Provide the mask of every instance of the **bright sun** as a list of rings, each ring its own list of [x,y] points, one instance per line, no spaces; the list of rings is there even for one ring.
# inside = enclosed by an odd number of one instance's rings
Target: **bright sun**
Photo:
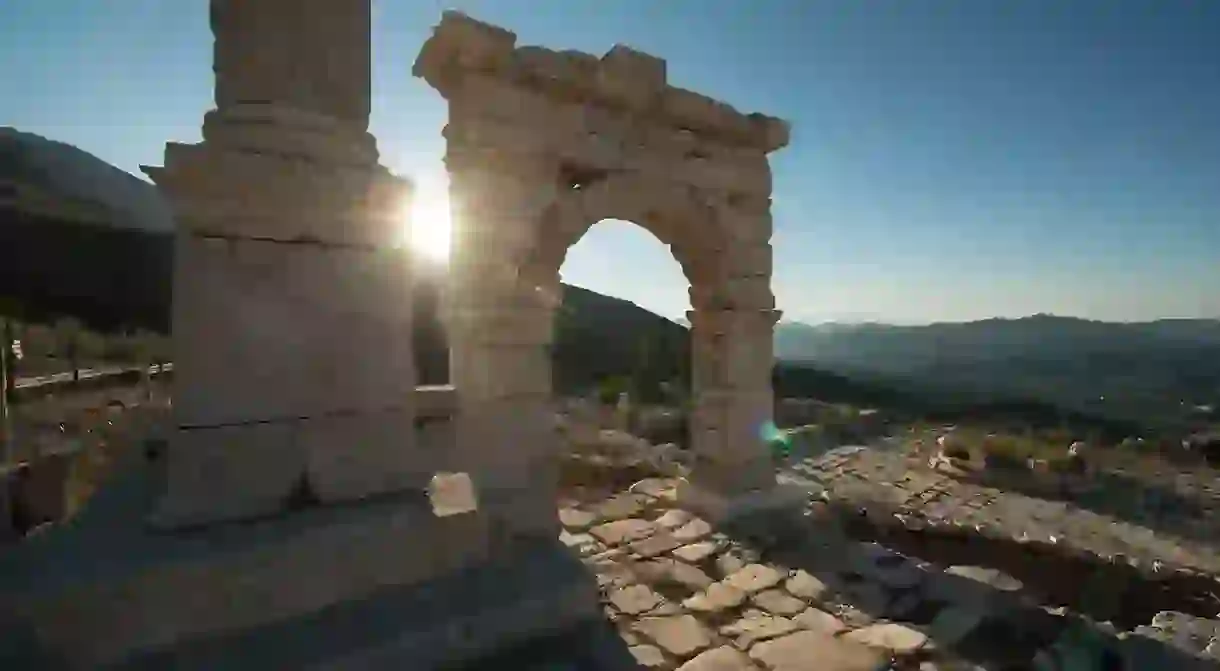
[[[447,189],[443,187],[437,188],[417,188],[411,205],[406,215],[406,234],[409,245],[414,251],[435,261],[445,262],[449,259],[451,227],[450,209]]]

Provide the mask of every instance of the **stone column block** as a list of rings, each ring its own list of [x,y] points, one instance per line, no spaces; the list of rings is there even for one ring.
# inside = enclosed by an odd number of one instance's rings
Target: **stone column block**
[[[299,423],[296,439],[297,449],[303,452],[310,483],[315,494],[321,502],[356,500],[379,494],[405,490],[423,491],[434,474],[444,466],[443,454],[434,450],[423,450],[414,421],[414,409],[409,406],[384,410],[348,413],[308,418]]]
[[[166,150],[166,167],[151,171],[158,186],[171,196],[178,228],[204,236],[247,238],[288,242],[309,241],[338,246],[393,247],[401,240],[403,220],[411,195],[409,183],[379,166],[349,167],[286,159],[279,155],[220,149],[212,142],[190,145],[170,144]],[[258,131],[265,133],[278,130],[274,127]]]
[[[322,415],[334,412],[383,408],[411,395],[416,380],[411,342],[411,284],[405,254],[397,250],[380,252],[254,241],[236,241],[197,238],[181,233],[177,238],[173,311],[175,343],[175,418],[180,426],[203,426]]]
[[[211,24],[215,39],[214,49],[215,97],[218,107],[250,101],[269,101],[330,116],[367,129],[371,106],[371,3],[366,0],[211,0]]]
[[[294,445],[295,423],[264,423],[248,425],[176,431],[167,450],[166,491],[157,506],[152,522],[158,526],[175,527],[200,525],[272,515],[284,510],[290,495],[301,480],[305,466],[302,452]]]
[[[548,396],[544,395],[493,400],[467,399],[463,396],[461,413],[455,418],[458,445],[455,445],[453,469],[479,475],[479,484],[486,484],[501,476],[511,479],[527,465],[538,464],[558,456],[559,443]]]

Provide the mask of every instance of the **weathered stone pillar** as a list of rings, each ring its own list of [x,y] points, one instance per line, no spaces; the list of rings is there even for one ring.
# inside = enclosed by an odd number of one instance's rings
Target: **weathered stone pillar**
[[[395,248],[408,198],[408,184],[379,165],[375,140],[369,135],[371,0],[212,0],[211,14],[215,43],[215,109],[205,115],[202,144],[167,144],[164,167],[147,170],[174,208],[177,224],[173,307],[175,432],[168,453],[168,485],[155,519],[168,527],[275,514],[293,497],[326,501],[354,499],[424,483],[437,468],[413,450],[415,370],[411,346],[411,283],[407,253]]]
[[[554,177],[544,164],[529,156],[505,156],[479,148],[477,166],[464,162],[470,147],[451,139],[449,158],[454,234],[446,307],[451,353],[451,380],[459,400],[453,468],[471,473],[479,494],[480,506],[507,534],[557,537],[559,530],[555,503],[557,442],[551,399],[550,352],[559,287],[558,276],[542,278],[523,275],[523,265],[537,232],[539,214],[554,195]]]
[[[691,445],[696,458],[696,465],[689,479],[695,506],[714,509],[707,512],[714,514],[723,512],[715,509],[732,505],[733,500],[767,493],[776,486],[774,468],[767,440],[769,431],[773,424],[773,395],[771,387],[773,360],[772,333],[780,313],[774,310],[703,309],[688,312],[692,335],[694,405],[691,421]]]

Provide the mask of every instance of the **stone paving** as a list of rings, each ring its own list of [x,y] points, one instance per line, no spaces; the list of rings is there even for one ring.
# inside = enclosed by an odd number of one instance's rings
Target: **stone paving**
[[[944,525],[969,528],[988,536],[1056,543],[1100,557],[1124,557],[1128,562],[1150,568],[1157,565],[1220,576],[1220,533],[1214,529],[1220,510],[1220,480],[1183,483],[1185,488],[1207,508],[1202,514],[1173,516],[1174,511],[1143,510],[1141,515],[1118,516],[1090,510],[1067,501],[1049,500],[992,487],[932,471],[896,452],[860,448],[797,461],[788,476],[825,492],[828,499],[899,515],[918,525]],[[1163,530],[1173,527],[1178,533]]]
[[[851,541],[817,519],[816,505],[802,514],[757,519],[738,530],[721,530],[674,506],[674,480],[657,479],[640,482],[630,490],[593,503],[563,502],[561,541],[576,552],[597,577],[605,613],[641,668],[692,671],[768,670],[869,671],[885,670],[954,671],[969,669],[1204,669],[1220,662],[1220,622],[1168,612],[1137,632],[1118,632],[1069,612],[1034,603],[1015,579],[988,567],[958,566],[943,569],[876,544]],[[868,457],[830,459],[823,468],[860,472]],[[933,491],[934,484],[914,492],[889,486],[889,496],[897,502]],[[867,487],[849,476],[841,480],[846,489]]]

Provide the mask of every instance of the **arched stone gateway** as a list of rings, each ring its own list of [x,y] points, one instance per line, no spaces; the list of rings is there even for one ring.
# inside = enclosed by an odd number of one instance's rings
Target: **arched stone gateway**
[[[667,84],[665,60],[618,45],[603,56],[517,45],[514,33],[447,11],[418,56],[413,70],[448,99],[450,116],[445,130],[454,222],[448,314],[452,360],[450,376],[459,396],[458,450],[477,451],[461,461],[480,465],[478,480],[491,490],[528,492],[541,508],[554,479],[542,466],[555,446],[549,430],[550,372],[548,355],[561,264],[568,250],[594,223],[609,218],[633,221],[668,245],[690,283],[694,399],[691,444],[697,460],[686,501],[714,517],[732,512],[731,502],[770,493],[776,482],[761,430],[772,420],[772,332],[779,315],[770,286],[772,267],[771,175],[766,154],[787,145],[788,124],[760,114],[742,114],[726,104]],[[553,513],[538,517],[539,531],[554,525]]]

